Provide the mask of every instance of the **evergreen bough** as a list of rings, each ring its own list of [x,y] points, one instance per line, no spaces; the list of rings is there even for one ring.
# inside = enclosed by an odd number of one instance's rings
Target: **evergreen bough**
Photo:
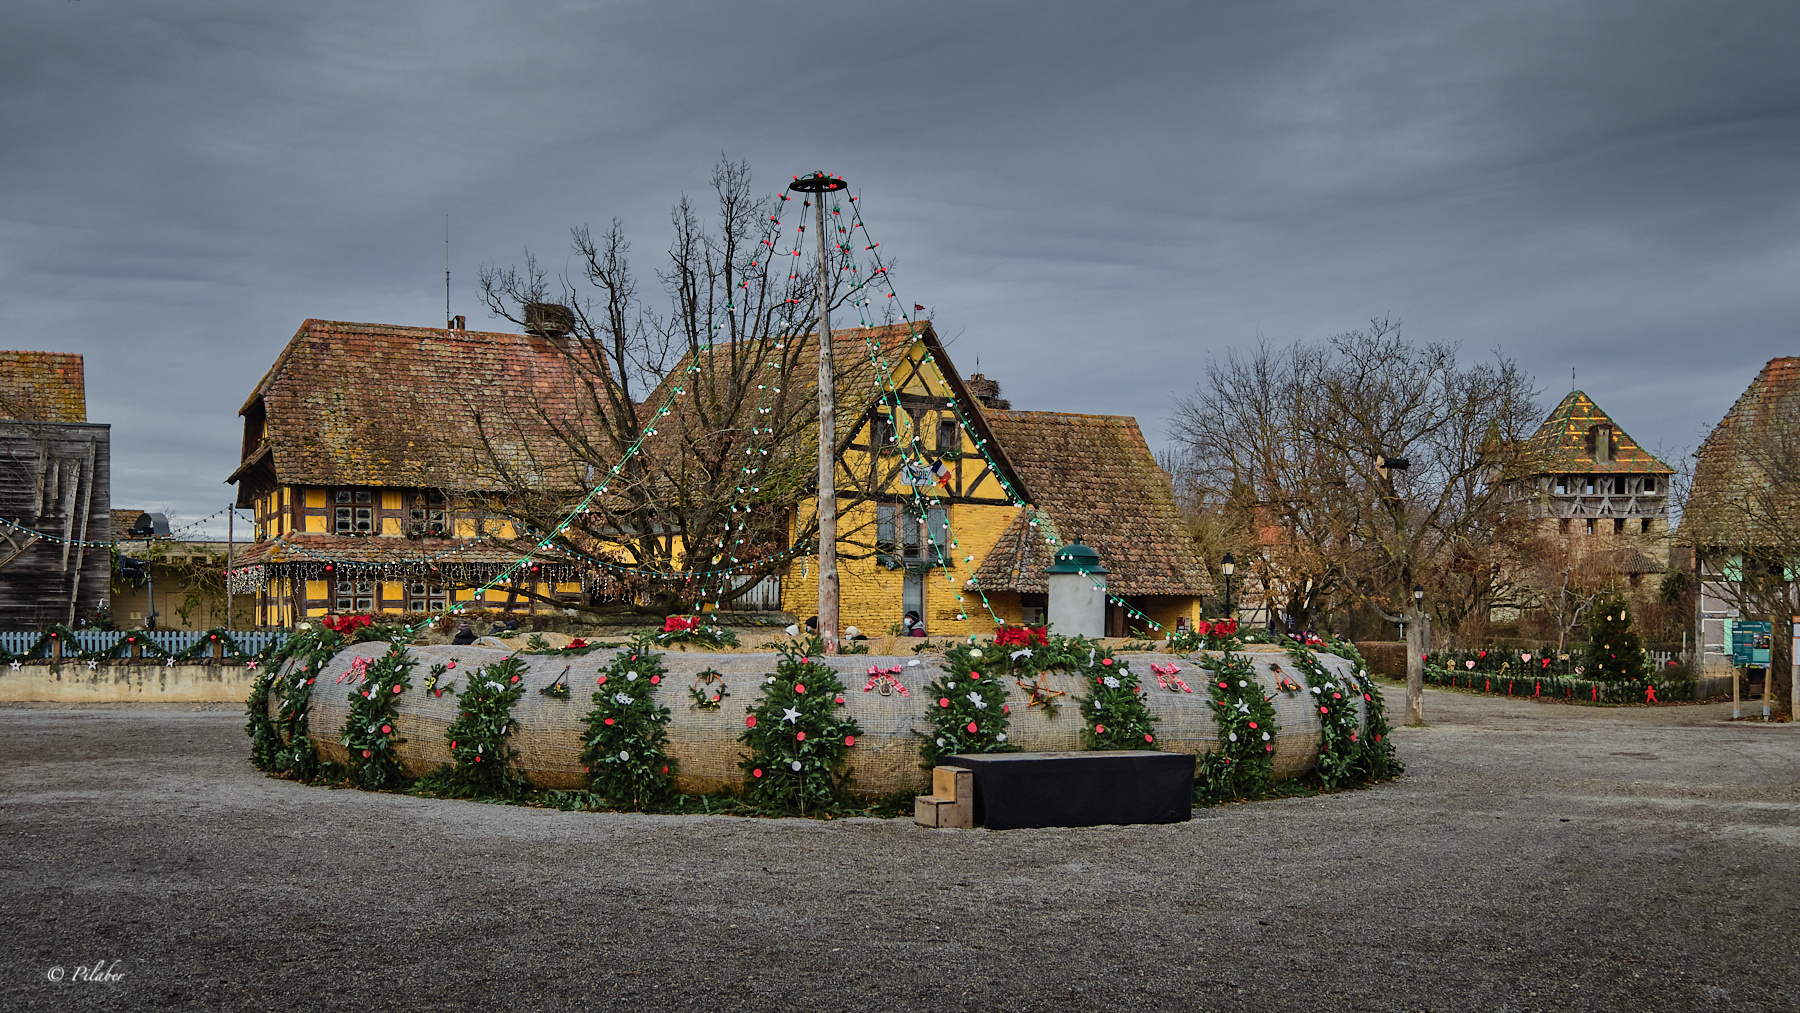
[[[749,745],[750,755],[739,762],[746,775],[746,792],[753,803],[769,810],[800,814],[837,805],[846,778],[838,773],[861,730],[857,721],[840,713],[846,690],[834,669],[792,648],[783,650],[775,672],[765,678],[759,703],[746,709],[746,730],[738,740]]]
[[[615,808],[642,810],[661,803],[673,794],[672,778],[675,762],[667,753],[667,727],[672,713],[669,708],[657,705],[656,694],[666,676],[662,655],[640,649],[620,650],[609,667],[596,678],[597,689],[592,696],[594,707],[586,716],[586,733],[583,754],[589,789]]]
[[[514,724],[511,712],[523,693],[525,665],[518,658],[509,656],[476,671],[458,696],[459,716],[447,727],[445,735],[455,766],[438,780],[447,794],[517,798],[529,789],[523,774],[511,763],[519,755],[508,743]]]
[[[1093,647],[1082,670],[1087,691],[1080,702],[1080,711],[1084,719],[1083,740],[1088,750],[1157,750],[1153,718],[1143,697],[1144,690],[1127,662],[1117,659],[1109,648]]]
[[[408,782],[393,748],[404,741],[396,732],[398,699],[411,685],[411,673],[418,664],[404,646],[394,643],[385,655],[366,665],[361,683],[353,689],[349,713],[340,732],[340,741],[347,749],[351,781],[364,790],[397,790],[405,788]]]
[[[1220,748],[1199,757],[1196,773],[1196,800],[1211,804],[1240,799],[1258,799],[1268,794],[1272,780],[1272,757],[1278,726],[1271,698],[1265,695],[1248,656],[1227,652],[1217,661],[1208,684]]]
[[[942,755],[1017,751],[1019,747],[1008,741],[1010,706],[1002,674],[1012,671],[1010,653],[1024,647],[993,645],[984,648],[957,642],[946,651],[943,674],[920,691],[931,727],[930,733],[914,732],[921,737],[921,756],[925,767],[934,767]]]

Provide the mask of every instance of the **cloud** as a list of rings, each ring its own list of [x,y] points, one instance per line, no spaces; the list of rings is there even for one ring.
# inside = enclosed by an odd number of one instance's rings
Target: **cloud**
[[[1198,380],[1207,354],[1257,339],[1316,338],[1391,314],[1416,338],[1459,340],[1472,356],[1500,348],[1539,376],[1552,402],[1576,367],[1579,383],[1646,445],[1693,446],[1770,355],[1794,353],[1799,71],[1789,53],[1800,11],[1787,4],[1678,5],[1217,3],[853,5],[667,3],[242,5],[87,1],[14,10],[0,48],[0,262],[0,346],[85,352],[92,419],[114,423],[115,503],[203,515],[223,504],[239,444],[237,407],[305,317],[434,324],[443,316],[443,215],[451,215],[453,310],[472,316],[475,267],[516,261],[528,246],[558,268],[570,225],[623,218],[646,265],[666,240],[667,208],[682,192],[699,195],[720,152],[750,160],[766,183],[822,167],[851,179],[883,247],[898,255],[901,297],[932,306],[960,364],[980,361],[1021,407],[1138,415],[1157,443],[1171,399]]]

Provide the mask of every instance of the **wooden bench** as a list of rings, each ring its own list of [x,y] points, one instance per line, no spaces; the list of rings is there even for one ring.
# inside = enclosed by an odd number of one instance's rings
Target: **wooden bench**
[[[946,757],[946,765],[934,769],[934,795],[919,798],[943,798],[945,782],[938,780],[941,770],[954,782],[948,794],[958,806],[964,797],[961,777],[969,777],[973,803],[968,823],[945,824],[942,801],[935,803],[936,826],[977,824],[993,829],[1170,823],[1190,820],[1196,757],[1190,754],[1132,750],[1112,751],[964,754]]]

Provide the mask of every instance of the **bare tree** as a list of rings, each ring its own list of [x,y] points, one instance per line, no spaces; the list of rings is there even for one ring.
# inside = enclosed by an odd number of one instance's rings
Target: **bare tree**
[[[1176,427],[1207,493],[1245,512],[1257,533],[1266,583],[1286,600],[1289,616],[1304,624],[1312,610],[1331,604],[1371,607],[1395,619],[1412,607],[1410,587],[1425,584],[1434,610],[1452,626],[1489,609],[1507,573],[1502,534],[1512,524],[1499,480],[1516,447],[1541,417],[1533,385],[1513,361],[1497,354],[1492,361],[1463,365],[1450,343],[1409,344],[1394,321],[1378,319],[1366,330],[1348,332],[1318,343],[1297,342],[1282,349],[1262,343],[1248,357],[1229,352],[1223,362],[1209,359],[1206,379],[1177,403]],[[1407,458],[1406,470],[1382,469],[1382,458]]]
[[[725,160],[713,172],[716,220],[710,230],[686,196],[672,210],[673,239],[655,275],[667,303],[654,305],[641,294],[623,227],[617,219],[598,236],[583,226],[572,231],[572,248],[581,266],[580,278],[549,278],[529,252],[523,266],[481,270],[482,297],[490,312],[534,332],[551,334],[577,380],[573,391],[550,391],[524,405],[470,404],[482,434],[476,457],[503,482],[488,509],[521,525],[515,547],[556,551],[609,566],[641,610],[665,615],[699,601],[730,602],[813,546],[817,521],[797,516],[792,506],[814,490],[817,408],[808,375],[817,359],[812,329],[817,263],[776,248],[774,223],[785,196],[756,194],[747,165]],[[834,306],[850,298],[847,241],[838,241],[826,265]],[[868,367],[853,354],[836,364],[840,375]],[[548,435],[548,440],[523,439],[526,429]]]

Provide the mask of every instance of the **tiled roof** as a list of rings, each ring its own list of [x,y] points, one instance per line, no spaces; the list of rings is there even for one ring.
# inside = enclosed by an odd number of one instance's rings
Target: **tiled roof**
[[[1696,455],[1694,477],[1676,540],[1678,544],[1707,546],[1792,545],[1800,525],[1800,491],[1792,490],[1791,478],[1772,479],[1767,470],[1772,457],[1791,459],[1800,443],[1800,357],[1771,358],[1702,444]]]
[[[999,410],[984,412],[998,442],[1032,493],[1032,505],[1049,517],[1063,541],[1079,539],[1096,550],[1108,570],[1108,590],[1122,595],[1207,595],[1212,591],[1209,575],[1181,518],[1169,477],[1156,462],[1133,417]],[[1021,511],[975,573],[983,589],[1041,592],[1048,589],[1043,569],[1051,563],[1053,551],[1038,528],[1032,527],[1027,511]]]
[[[73,353],[19,351],[0,351],[0,418],[59,423],[81,423],[87,421],[85,396],[83,355]]]
[[[1561,401],[1539,429],[1525,442],[1511,470],[1517,475],[1535,475],[1581,473],[1669,475],[1675,470],[1644,450],[1584,392],[1574,390]],[[1590,427],[1603,424],[1611,426],[1615,448],[1610,461],[1597,462],[1588,442]]]
[[[532,414],[541,409],[565,424],[578,425],[583,401],[570,361],[546,338],[532,335],[310,320],[303,324],[250,397],[241,413],[251,417],[259,399],[266,414],[264,438],[279,483],[476,489],[497,487],[495,477],[481,464],[479,414],[496,449],[521,473],[537,473],[548,484],[573,480],[571,455]],[[251,447],[246,462],[262,451]]]

